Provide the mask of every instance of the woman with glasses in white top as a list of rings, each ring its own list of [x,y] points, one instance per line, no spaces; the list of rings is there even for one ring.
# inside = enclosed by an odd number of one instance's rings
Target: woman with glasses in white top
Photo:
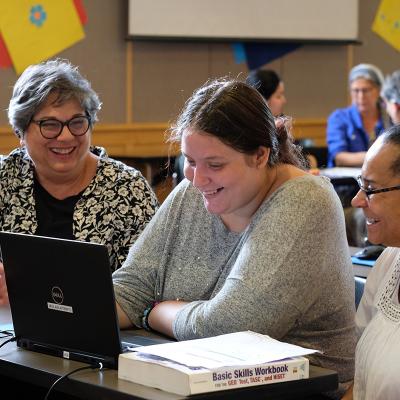
[[[400,126],[396,125],[390,128],[381,135],[367,152],[359,181],[360,189],[352,202],[353,206],[363,210],[367,224],[368,240],[375,244],[383,244],[388,246],[379,258],[368,276],[363,296],[357,310],[356,322],[359,338],[356,353],[354,388],[350,390],[344,398],[361,400],[374,399],[396,400],[400,398],[400,382],[398,372],[398,363],[400,356],[400,291],[399,287],[400,273]]]
[[[91,146],[91,133],[101,106],[100,100],[88,81],[79,73],[78,69],[65,60],[53,60],[28,67],[15,83],[8,111],[9,121],[22,146],[6,156],[0,156],[0,230],[102,243],[108,246],[111,270],[119,268],[136,238],[153,215],[157,207],[157,201],[154,193],[140,172],[108,157],[104,149]],[[2,265],[0,262],[0,304],[8,302]]]

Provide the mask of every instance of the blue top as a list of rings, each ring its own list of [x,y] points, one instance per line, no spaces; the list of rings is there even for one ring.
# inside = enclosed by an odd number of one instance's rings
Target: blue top
[[[367,151],[370,146],[370,139],[368,134],[363,127],[361,116],[356,106],[354,105],[349,107],[335,110],[328,118],[327,127],[328,162],[328,167],[335,167],[335,157],[340,152],[354,152]],[[384,130],[384,126],[381,116],[375,127],[375,136],[377,137]]]

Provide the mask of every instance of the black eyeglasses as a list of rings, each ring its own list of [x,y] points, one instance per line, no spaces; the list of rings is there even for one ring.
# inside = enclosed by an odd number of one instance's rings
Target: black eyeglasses
[[[64,126],[67,126],[71,134],[75,136],[82,136],[86,134],[90,127],[91,123],[91,118],[88,116],[76,116],[64,122],[57,120],[59,119],[52,118],[41,120],[30,120],[39,126],[39,129],[42,136],[47,139],[53,139],[58,137],[62,132]]]
[[[364,192],[368,200],[370,199],[370,195],[375,194],[392,191],[396,190],[400,190],[400,185],[396,186],[378,189],[368,189],[364,187],[362,176],[358,176],[357,178],[357,182],[359,186],[360,190]]]

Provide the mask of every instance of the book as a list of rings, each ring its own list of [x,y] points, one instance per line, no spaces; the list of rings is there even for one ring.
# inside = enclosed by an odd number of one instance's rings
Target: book
[[[309,378],[309,360],[304,357],[295,357],[248,366],[244,365],[221,367],[213,369],[201,367],[192,367],[155,355],[137,352],[119,354],[118,378],[185,396],[190,395],[267,384]]]

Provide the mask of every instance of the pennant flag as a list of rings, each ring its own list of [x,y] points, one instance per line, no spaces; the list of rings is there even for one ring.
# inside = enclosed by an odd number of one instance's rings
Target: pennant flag
[[[8,52],[7,48],[1,35],[0,33],[0,68],[8,68],[13,66],[12,61]],[[82,0],[74,0],[74,4],[78,13],[81,22],[84,26],[87,23],[88,19],[85,9],[83,5]]]
[[[84,33],[74,0],[28,0],[10,1],[2,0],[0,4],[0,30],[17,73],[20,74],[28,66],[47,59],[84,38]]]
[[[396,49],[396,50],[400,51],[400,2],[397,0],[382,0],[380,4],[376,15],[373,23],[372,30],[377,34],[384,40]]]
[[[286,54],[300,47],[302,45],[299,43],[288,43],[290,42],[274,43],[250,42],[244,44],[248,69],[251,70],[259,68],[264,65],[276,59],[281,57]]]
[[[247,60],[245,49],[243,43],[233,43],[232,46],[233,49],[235,62],[238,64],[246,62]]]
[[[78,13],[81,22],[84,26],[87,23],[88,19],[86,12],[83,5],[82,0],[74,0],[74,4]]]
[[[0,68],[8,68],[12,66],[12,61],[8,52],[7,48],[1,35],[0,36]]]

